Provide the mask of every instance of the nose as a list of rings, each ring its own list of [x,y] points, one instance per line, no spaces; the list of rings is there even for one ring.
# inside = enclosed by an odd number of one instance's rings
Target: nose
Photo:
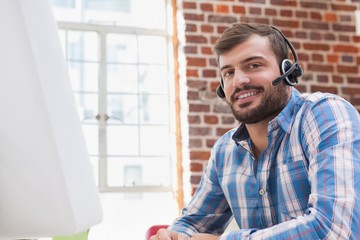
[[[233,87],[237,87],[238,88],[249,83],[250,82],[250,78],[245,74],[241,71],[239,70],[235,70],[233,83]]]

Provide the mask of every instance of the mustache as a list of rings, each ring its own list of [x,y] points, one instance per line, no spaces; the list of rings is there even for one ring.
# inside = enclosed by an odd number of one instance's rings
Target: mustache
[[[247,86],[245,86],[241,88],[235,88],[234,92],[231,95],[231,101],[235,101],[235,95],[240,92],[242,91],[251,90],[255,90],[259,91],[263,90],[263,87],[257,86],[245,85]]]

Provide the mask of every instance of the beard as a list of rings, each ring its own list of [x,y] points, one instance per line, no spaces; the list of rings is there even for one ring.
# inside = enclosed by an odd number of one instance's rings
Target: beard
[[[247,86],[242,90],[246,90],[255,89],[261,91],[263,96],[259,105],[253,109],[247,110],[236,110],[234,106],[236,101],[234,97],[235,94],[241,90],[239,89],[235,90],[231,97],[231,101],[230,106],[235,119],[242,123],[247,124],[252,124],[260,122],[271,117],[275,117],[285,106],[289,98],[289,94],[287,92],[287,86],[283,84],[275,87],[271,87],[266,90],[265,91],[263,87]],[[239,107],[244,109],[252,104],[251,102],[239,105]]]

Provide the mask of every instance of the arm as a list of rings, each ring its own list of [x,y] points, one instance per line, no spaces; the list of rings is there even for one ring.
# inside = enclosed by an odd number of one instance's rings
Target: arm
[[[308,203],[308,207],[303,215],[265,229],[244,229],[221,235],[221,240],[230,239],[351,239],[356,239],[360,234],[359,224],[360,220],[360,154],[359,150],[360,144],[360,122],[358,112],[348,103],[336,97],[328,97],[316,102],[304,111],[304,115],[300,125],[300,138],[309,161],[308,178],[311,184],[311,192]]]
[[[228,204],[218,181],[216,167],[214,163],[216,144],[211,152],[211,156],[198,188],[188,206],[183,209],[183,216],[175,220],[174,224],[170,226],[171,230],[191,236],[195,233],[210,233],[215,234],[222,233],[228,224],[232,214]],[[217,229],[215,233],[213,229]]]

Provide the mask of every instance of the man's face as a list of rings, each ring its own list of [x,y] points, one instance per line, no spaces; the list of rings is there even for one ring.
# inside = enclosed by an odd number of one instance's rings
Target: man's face
[[[267,38],[256,35],[252,35],[248,40],[238,45],[229,51],[219,57],[219,62],[221,74],[224,84],[224,89],[226,100],[230,106],[236,119],[241,122],[247,124],[257,123],[267,119],[270,120],[276,116],[282,109],[288,101],[290,94],[290,88],[283,83],[276,86],[272,86],[272,81],[280,76],[280,72],[278,63]]]

